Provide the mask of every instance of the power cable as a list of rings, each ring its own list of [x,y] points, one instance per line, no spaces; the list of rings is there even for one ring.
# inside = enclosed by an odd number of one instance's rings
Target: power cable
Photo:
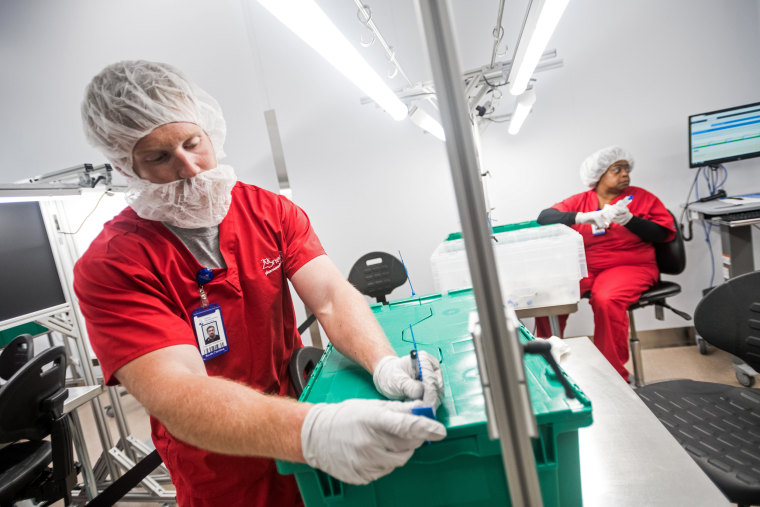
[[[75,231],[71,232],[65,231],[60,231],[61,234],[71,235],[75,235],[79,233],[84,224],[88,219],[95,211],[98,207],[104,197],[108,194],[113,195],[108,189],[101,194],[92,210],[87,214]]]

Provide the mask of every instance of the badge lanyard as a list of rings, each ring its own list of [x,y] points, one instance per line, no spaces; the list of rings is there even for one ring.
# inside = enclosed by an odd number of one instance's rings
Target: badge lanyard
[[[199,350],[204,361],[206,361],[229,351],[229,347],[222,317],[220,305],[214,303],[210,303],[203,285],[212,281],[214,277],[212,270],[204,267],[195,274],[198,285],[201,303],[201,307],[192,311],[193,326]]]

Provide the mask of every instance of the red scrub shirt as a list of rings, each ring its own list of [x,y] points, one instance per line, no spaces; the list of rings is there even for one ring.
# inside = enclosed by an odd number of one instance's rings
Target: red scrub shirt
[[[232,192],[232,205],[219,227],[219,247],[227,265],[227,269],[213,269],[214,279],[204,286],[210,302],[220,305],[230,351],[205,362],[208,375],[223,377],[246,384],[262,392],[284,396],[293,393],[287,373],[292,350],[302,346],[287,280],[307,262],[325,253],[305,213],[286,198],[253,186],[237,183]],[[90,341],[99,360],[107,385],[118,384],[114,372],[133,359],[160,348],[181,344],[197,345],[191,325],[191,312],[201,305],[196,274],[202,267],[181,241],[161,223],[142,219],[129,207],[107,224],[75,266],[74,288],[86,323]],[[157,419],[151,417],[152,437],[158,451],[170,471],[180,505],[202,506],[221,505],[234,506],[303,505],[293,477],[277,475],[273,459],[230,456],[205,451],[174,438]]]
[[[594,314],[594,344],[626,381],[630,374],[624,366],[629,357],[627,307],[637,301],[642,293],[656,282],[659,276],[653,245],[645,241],[622,225],[613,222],[603,235],[593,235],[589,224],[577,224],[570,226],[582,235],[583,239],[589,276],[580,281],[580,294],[591,291],[590,304]],[[656,223],[671,230],[665,241],[671,241],[675,236],[675,226],[671,215],[657,197],[642,188],[630,186],[619,196],[612,201],[612,205],[630,195],[633,199],[628,206],[633,215]],[[599,209],[599,201],[595,188],[575,195],[551,206],[561,212],[589,212]],[[536,318],[536,335],[542,337],[551,336],[548,318]],[[562,335],[567,319],[567,314],[559,317]]]

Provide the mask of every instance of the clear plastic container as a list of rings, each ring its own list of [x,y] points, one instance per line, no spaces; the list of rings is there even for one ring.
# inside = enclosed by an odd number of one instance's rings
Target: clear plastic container
[[[495,229],[493,245],[499,279],[505,304],[514,308],[523,308],[569,304],[579,301],[579,280],[588,275],[582,236],[571,228],[560,224],[544,226],[531,226],[499,232]],[[431,263],[436,290],[443,292],[471,287],[472,285],[463,239],[457,238],[445,241],[438,246],[431,256]]]

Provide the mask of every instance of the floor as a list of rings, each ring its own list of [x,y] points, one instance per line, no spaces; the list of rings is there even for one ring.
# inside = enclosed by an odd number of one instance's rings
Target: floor
[[[688,346],[645,349],[642,350],[642,358],[645,382],[682,378],[727,384],[740,386],[734,374],[731,355],[713,347],[708,346],[708,354],[701,355],[696,345]],[[632,372],[632,367],[629,362],[628,369]]]
[[[711,347],[707,355],[701,355],[695,345],[686,346],[644,349],[642,352],[645,378],[646,382],[678,378],[685,378],[739,386],[733,372],[731,355]],[[140,404],[131,396],[127,395],[121,398],[130,434],[146,442],[151,434],[147,414]],[[88,450],[93,464],[101,452],[91,407],[85,406],[78,410],[85,435],[93,435],[88,440]],[[139,503],[121,502],[117,505],[124,507],[134,506],[159,507],[160,503]],[[108,418],[111,432],[115,439],[119,435],[113,418]],[[108,396],[104,394],[101,398],[104,404],[108,402]],[[60,502],[53,505],[57,507],[64,504]]]

